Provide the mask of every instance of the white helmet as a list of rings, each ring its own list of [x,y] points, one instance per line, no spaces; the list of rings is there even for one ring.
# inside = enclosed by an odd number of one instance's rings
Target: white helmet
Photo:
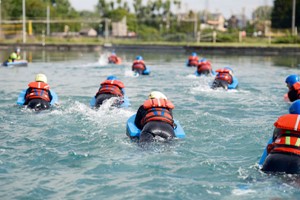
[[[148,98],[151,99],[157,99],[161,98],[162,99],[166,99],[167,101],[167,97],[162,93],[158,91],[153,91],[149,94]]]
[[[35,77],[35,81],[38,82],[42,82],[47,83],[47,79],[46,75],[42,74],[37,74]]]

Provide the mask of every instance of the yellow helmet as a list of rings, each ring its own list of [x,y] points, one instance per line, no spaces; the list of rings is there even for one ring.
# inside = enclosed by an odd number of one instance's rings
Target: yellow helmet
[[[38,82],[42,82],[47,83],[47,79],[46,75],[42,74],[37,74],[35,77],[35,81]]]
[[[162,93],[158,91],[153,91],[149,94],[148,98],[151,99],[156,99],[154,98],[159,99],[160,98],[168,100],[167,99],[167,97]]]

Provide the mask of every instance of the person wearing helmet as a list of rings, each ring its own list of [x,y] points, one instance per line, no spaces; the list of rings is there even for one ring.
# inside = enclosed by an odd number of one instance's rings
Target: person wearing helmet
[[[212,71],[211,62],[204,58],[200,60],[197,66],[197,74],[201,75],[204,74],[202,75],[207,75],[212,74]]]
[[[36,110],[36,111],[48,109],[50,108],[50,103],[52,99],[52,96],[50,91],[50,87],[47,83],[47,79],[46,75],[40,73],[35,75],[35,81],[28,84],[29,88],[26,90],[25,99],[24,105],[27,105],[27,107]]]
[[[194,67],[196,67],[198,65],[199,59],[199,58],[195,52],[194,52],[190,55],[192,56],[189,56],[187,64],[187,66]]]
[[[272,143],[267,146],[267,156],[263,164],[262,171],[267,173],[282,172],[290,174],[300,174],[300,125],[299,121],[300,111],[300,100],[295,100],[292,104],[289,109],[289,114],[282,115],[278,119],[274,124],[275,128],[273,134]]]
[[[154,91],[149,94],[148,98],[139,108],[136,115],[135,121],[135,125],[141,130],[139,142],[141,143],[154,141],[156,136],[158,136],[166,140],[170,140],[175,137],[174,126],[174,122],[172,112],[174,106],[171,101],[168,100],[166,96],[162,93],[158,91]]]
[[[292,102],[293,102],[298,99],[300,99],[300,87],[299,76],[295,74],[292,74],[287,77],[285,81],[289,90],[287,94],[288,95],[288,99]]]
[[[113,64],[121,64],[121,59],[117,56],[115,52],[112,52],[110,56],[108,58],[108,63]]]
[[[232,84],[233,80],[233,70],[229,67],[223,67],[225,68],[218,69],[216,70],[217,74],[214,80],[212,85],[212,89],[215,89],[219,87],[223,87],[224,89],[228,89],[228,85]]]
[[[115,76],[113,75],[111,75],[107,77],[106,80],[101,83],[98,91],[95,96],[96,100],[95,107],[98,108],[102,105],[104,101],[109,99],[113,97],[117,97],[116,101],[113,105],[118,107],[119,106],[123,103],[123,99],[125,94],[125,87],[123,83]]]
[[[146,66],[142,56],[137,56],[135,60],[133,62],[132,67],[132,71],[133,71],[139,74],[144,74],[142,73],[146,70]]]
[[[10,62],[14,62],[16,60],[21,60],[20,52],[20,48],[15,48],[14,52],[10,54],[10,55],[7,61]]]

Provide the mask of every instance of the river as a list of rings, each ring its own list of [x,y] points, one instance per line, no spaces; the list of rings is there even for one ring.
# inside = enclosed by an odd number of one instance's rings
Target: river
[[[0,107],[0,199],[111,199],[115,200],[124,199],[246,199],[300,199],[298,179],[292,176],[275,176],[264,174],[258,169],[257,164],[265,146],[272,134],[273,124],[279,116],[288,112],[289,104],[283,101],[283,96],[287,91],[285,79],[289,74],[300,72],[294,57],[275,56],[202,55],[212,62],[213,69],[229,66],[234,69],[234,73],[239,81],[239,89],[230,91],[209,89],[213,77],[197,77],[193,75],[195,68],[184,67],[188,54],[160,51],[154,52],[148,51],[136,52],[117,49],[116,53],[123,59],[123,65],[108,65],[106,61],[110,51],[94,52],[61,52],[45,51],[27,52],[26,56],[31,61],[27,67],[0,67],[1,90]],[[147,148],[141,148],[126,136],[126,121],[133,114],[153,90],[161,91],[175,104],[173,115],[186,132],[186,138],[166,143],[153,143]],[[51,88],[59,96],[59,105],[49,111],[37,113],[17,106],[16,101],[21,90],[27,88],[27,84],[34,80],[35,73],[46,73]],[[98,90],[99,85],[107,76],[114,74],[123,82],[132,107],[117,109],[105,105],[98,110],[91,109],[88,103]],[[143,56],[147,65],[151,67],[151,75],[134,77],[130,71],[132,62],[138,53]]]

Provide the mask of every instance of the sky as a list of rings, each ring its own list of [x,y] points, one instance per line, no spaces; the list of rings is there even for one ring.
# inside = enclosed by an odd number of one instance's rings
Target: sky
[[[233,14],[241,14],[244,12],[247,17],[250,18],[252,13],[257,7],[265,5],[272,6],[273,4],[273,0],[181,0],[182,4],[182,12],[190,10],[198,11],[203,10],[206,8],[211,12],[216,13],[214,12],[219,12],[223,14],[225,18],[229,18]],[[69,0],[69,1],[74,8],[79,11],[86,10],[88,10],[93,11],[98,1],[99,0]],[[128,0],[129,5],[132,4],[132,0]],[[142,1],[146,3],[146,0]]]

